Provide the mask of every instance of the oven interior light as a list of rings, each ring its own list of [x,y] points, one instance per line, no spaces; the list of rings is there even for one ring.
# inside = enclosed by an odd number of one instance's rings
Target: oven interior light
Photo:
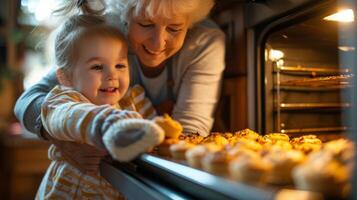
[[[355,49],[355,47],[351,46],[339,46],[338,49],[342,51],[349,52],[350,51],[354,51]]]
[[[284,66],[284,60],[282,59],[278,59],[280,60],[276,61],[276,65],[280,67],[280,66]]]
[[[336,13],[333,14],[323,18],[325,19],[323,20],[329,21],[346,22],[353,22],[354,20],[354,13],[352,9],[344,9],[346,10],[341,10]]]
[[[277,61],[283,58],[284,56],[284,52],[283,52],[279,50],[277,50],[271,49],[269,52],[269,59],[272,61]]]

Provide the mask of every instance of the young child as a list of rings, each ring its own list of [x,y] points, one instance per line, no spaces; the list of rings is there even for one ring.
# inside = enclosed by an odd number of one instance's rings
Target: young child
[[[132,159],[139,154],[148,150],[161,142],[164,137],[164,130],[153,122],[145,119],[137,112],[125,110],[118,102],[122,99],[125,108],[130,106],[132,110],[138,110],[134,103],[128,100],[135,99],[144,105],[149,103],[143,97],[143,90],[139,87],[134,87],[127,97],[123,99],[123,95],[127,93],[129,82],[129,69],[127,57],[128,48],[124,38],[118,29],[107,24],[104,18],[95,15],[81,14],[69,18],[60,28],[55,41],[55,55],[58,68],[57,75],[60,85],[56,86],[47,96],[41,111],[41,118],[44,128],[50,136],[58,140],[72,141],[80,143],[85,143],[108,151],[116,160],[127,161]],[[52,161],[43,179],[35,199],[120,199],[120,194],[98,174],[94,175],[85,174],[65,160],[53,144],[49,150],[49,157]],[[145,116],[150,117],[156,115],[150,106],[140,106],[146,109],[140,109]]]

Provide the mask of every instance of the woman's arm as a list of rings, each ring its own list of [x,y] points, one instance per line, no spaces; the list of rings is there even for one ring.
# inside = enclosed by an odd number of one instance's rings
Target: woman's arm
[[[183,75],[182,76],[178,90],[176,102],[173,111],[173,117],[179,121],[184,126],[184,132],[190,133],[197,132],[203,136],[207,136],[212,128],[214,111],[219,100],[222,76],[225,65],[224,59],[225,53],[225,38],[224,33],[217,28],[197,29],[192,38],[188,38],[188,42],[192,44],[186,45],[183,49],[177,64],[178,67],[185,71],[178,72]],[[202,33],[197,32],[198,31],[202,31]]]
[[[46,75],[41,81],[28,89],[20,96],[16,103],[14,110],[15,114],[17,118],[26,129],[27,130],[40,136],[41,136],[41,126],[42,128],[40,117],[41,107],[45,97],[48,93],[54,86],[58,84],[57,77],[56,79],[55,71],[52,71]]]

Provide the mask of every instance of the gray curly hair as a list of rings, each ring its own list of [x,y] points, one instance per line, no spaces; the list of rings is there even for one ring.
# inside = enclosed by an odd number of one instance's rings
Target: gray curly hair
[[[184,14],[189,20],[189,25],[191,26],[207,17],[212,8],[214,4],[214,0],[108,0],[107,3],[108,12],[119,13],[121,21],[129,23],[132,16],[138,16],[142,14],[148,17],[153,17],[158,14],[159,14],[167,18],[170,18],[174,16]]]

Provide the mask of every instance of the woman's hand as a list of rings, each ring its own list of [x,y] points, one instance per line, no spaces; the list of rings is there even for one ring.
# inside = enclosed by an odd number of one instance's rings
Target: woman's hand
[[[49,139],[49,141],[55,145],[60,151],[65,160],[77,168],[84,173],[85,173],[93,175],[97,175],[99,170],[99,166],[101,159],[105,157],[108,153],[106,151],[98,149],[92,146],[85,144],[81,144],[73,142],[69,142],[57,140],[51,137],[49,134],[45,133],[45,137]]]
[[[169,101],[165,101],[158,105],[154,106],[156,110],[159,115],[162,115],[166,113],[170,115],[172,114],[173,108],[175,104],[175,102],[171,100],[167,100]]]

